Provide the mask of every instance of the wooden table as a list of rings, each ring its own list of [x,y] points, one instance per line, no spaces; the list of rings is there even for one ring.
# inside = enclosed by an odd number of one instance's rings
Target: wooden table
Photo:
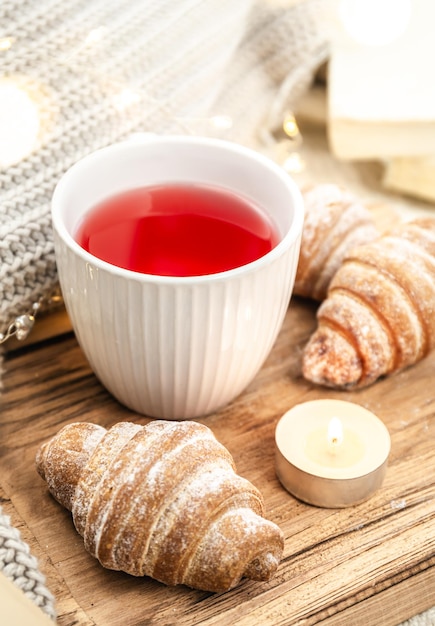
[[[268,583],[246,581],[233,591],[215,595],[182,587],[169,588],[149,579],[137,579],[124,574],[105,570],[84,549],[81,537],[74,530],[70,514],[52,499],[34,467],[36,448],[67,422],[86,420],[108,426],[120,420],[148,421],[120,406],[97,382],[72,334],[68,333],[7,354],[0,426],[1,456],[0,502],[35,554],[57,600],[60,625],[130,626],[211,624],[249,626],[274,626],[300,624],[386,626],[395,624],[435,604],[435,456],[433,452],[435,408],[434,374],[435,354],[410,369],[360,392],[344,393],[316,388],[302,379],[300,371],[301,350],[315,324],[315,308],[311,303],[294,298],[272,353],[250,387],[232,404],[203,420],[233,455],[240,473],[256,485],[265,497],[268,517],[281,526],[285,536],[285,554],[275,577]],[[377,414],[386,423],[392,438],[392,449],[386,479],[381,489],[364,504],[341,510],[320,509],[299,502],[285,491],[276,478],[274,466],[274,428],[281,415],[293,404],[322,397],[339,398],[358,402]]]
[[[392,626],[435,605],[435,456],[432,449],[435,433],[435,354],[406,371],[359,392],[345,393],[317,388],[303,380],[300,369],[302,348],[315,325],[315,305],[294,298],[272,353],[250,387],[232,404],[203,420],[233,455],[239,472],[257,486],[265,497],[268,517],[281,526],[285,536],[285,551],[276,576],[268,583],[246,581],[233,591],[216,595],[184,588],[168,588],[154,581],[105,570],[84,550],[82,538],[74,530],[70,514],[52,499],[34,467],[36,449],[66,423],[85,420],[108,426],[120,420],[148,421],[120,406],[97,382],[62,315],[50,332],[38,337],[39,321],[32,336],[33,344],[9,351],[6,357],[0,420],[0,503],[39,560],[50,589],[56,597],[60,625],[133,626],[217,625],[222,626],[284,626],[321,624],[325,626]],[[338,398],[360,403],[383,419],[392,436],[392,449],[386,479],[381,489],[365,503],[348,509],[334,510],[315,508],[297,501],[282,488],[274,472],[274,429],[281,415],[295,403],[323,397]],[[379,181],[379,166],[338,164],[329,153],[323,132],[306,132],[303,155],[309,166],[297,182],[336,181],[377,202],[385,200]],[[392,202],[420,210],[426,207],[397,198]],[[377,216],[387,224],[392,216],[381,210]]]

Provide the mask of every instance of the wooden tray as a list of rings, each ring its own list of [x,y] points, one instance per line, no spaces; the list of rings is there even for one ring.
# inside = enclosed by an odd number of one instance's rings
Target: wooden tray
[[[294,297],[272,353],[252,384],[233,404],[203,420],[233,455],[239,472],[257,486],[266,498],[267,516],[282,527],[286,538],[284,555],[276,576],[268,583],[245,581],[237,588],[224,594],[211,594],[182,587],[169,588],[147,578],[137,579],[122,573],[104,570],[84,549],[83,542],[74,529],[70,514],[52,499],[34,467],[36,448],[67,422],[86,420],[108,426],[120,420],[148,421],[120,406],[97,382],[71,332],[9,353],[6,357],[0,426],[0,502],[37,556],[50,588],[56,597],[60,625],[135,626],[207,625],[232,626],[285,626],[296,625],[387,626],[396,624],[435,604],[435,456],[433,452],[435,408],[435,354],[406,371],[359,392],[337,392],[317,388],[303,380],[299,369],[302,348],[315,325],[315,305]],[[382,488],[367,502],[351,508],[339,510],[320,509],[297,501],[282,488],[274,472],[274,428],[281,415],[295,403],[323,397],[338,398],[360,403],[378,415],[389,428],[393,443],[386,479]]]
[[[148,421],[120,406],[97,382],[71,332],[65,311],[39,318],[27,342],[8,341],[0,416],[0,504],[40,562],[49,587],[56,597],[60,626],[207,626],[307,626],[320,623],[324,626],[392,626],[435,605],[435,464],[433,448],[435,401],[435,353],[411,369],[360,392],[342,393],[313,387],[301,378],[300,367],[301,350],[315,325],[315,305],[294,298],[271,356],[249,388],[231,406],[203,420],[233,455],[239,471],[264,493],[268,517],[280,525],[286,537],[284,556],[275,578],[268,583],[243,582],[235,591],[215,595],[181,588],[168,588],[149,579],[136,579],[120,573],[107,571],[85,552],[82,540],[74,530],[70,514],[51,498],[35,470],[34,459],[38,446],[66,423],[82,420],[92,421],[108,426],[120,420]],[[274,428],[281,415],[295,403],[323,397],[338,398],[361,403],[384,420],[392,437],[392,449],[385,484],[369,501],[345,510],[318,509],[297,501],[280,486],[274,470]],[[385,194],[381,186],[382,171],[378,163],[342,164],[331,156],[324,131],[311,125],[303,128],[302,158],[309,166],[295,177],[299,184],[334,181],[347,187],[369,203],[381,231],[397,218],[395,210],[406,215],[430,212],[430,206]]]

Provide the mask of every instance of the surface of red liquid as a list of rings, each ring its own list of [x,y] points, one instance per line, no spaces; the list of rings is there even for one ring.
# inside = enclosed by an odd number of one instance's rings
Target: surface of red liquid
[[[109,198],[89,211],[80,224],[75,235],[77,242],[91,254],[111,264],[140,273],[169,276],[193,276],[217,273],[250,263],[270,251],[279,241],[277,230],[263,211],[244,198],[220,188],[198,185],[176,184],[167,184],[159,186],[138,188]]]

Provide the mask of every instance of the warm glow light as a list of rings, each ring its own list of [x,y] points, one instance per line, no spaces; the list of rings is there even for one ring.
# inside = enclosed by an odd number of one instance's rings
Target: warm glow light
[[[328,425],[328,431],[327,436],[329,445],[334,449],[338,446],[343,442],[343,428],[341,420],[337,417],[333,417],[330,421]]]
[[[233,122],[231,117],[227,115],[216,115],[211,118],[211,122],[215,128],[222,130],[226,130],[231,128]]]
[[[102,26],[95,28],[90,31],[89,32],[85,40],[86,44],[92,44],[100,42],[104,37],[106,35],[107,29],[106,27]]]
[[[140,95],[135,91],[129,88],[125,88],[114,96],[114,105],[119,111],[123,111],[132,105],[137,104],[140,100]]]
[[[6,37],[4,38],[0,38],[0,52],[9,50],[12,46],[15,40],[13,37]]]
[[[292,139],[298,137],[300,132],[296,120],[294,116],[290,114],[285,119],[283,123],[283,130],[288,137]]]
[[[26,89],[11,79],[1,79],[0,84],[0,167],[6,167],[18,162],[28,155],[34,148],[37,140],[40,127],[39,113],[37,105],[32,99]]]
[[[294,152],[285,157],[284,161],[282,162],[282,166],[286,172],[292,174],[296,174],[300,173],[304,170],[306,165],[305,162],[300,154],[296,152]]]
[[[358,42],[367,45],[385,45],[399,38],[405,31],[410,21],[412,10],[411,0],[341,0],[339,7],[340,18],[348,34]]]

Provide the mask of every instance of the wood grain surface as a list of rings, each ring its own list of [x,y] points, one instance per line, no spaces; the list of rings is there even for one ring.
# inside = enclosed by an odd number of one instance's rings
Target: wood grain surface
[[[53,500],[34,467],[36,449],[66,423],[84,420],[109,426],[122,419],[145,423],[148,418],[129,412],[109,396],[92,373],[71,331],[65,313],[39,320],[26,343],[11,342],[5,358],[0,411],[0,504],[39,561],[48,585],[56,597],[59,626],[297,626],[393,626],[435,604],[435,459],[433,448],[435,429],[435,353],[406,371],[358,392],[338,392],[317,388],[301,379],[301,351],[315,325],[315,305],[294,297],[272,353],[253,382],[239,398],[223,410],[202,420],[233,455],[239,472],[257,486],[265,497],[268,517],[281,526],[285,536],[284,556],[275,577],[268,583],[245,581],[229,593],[213,594],[182,588],[169,588],[147,578],[138,580],[125,574],[105,570],[84,549],[82,538],[75,531],[70,514]],[[386,423],[393,441],[386,478],[382,488],[362,505],[340,510],[319,509],[297,501],[282,488],[274,472],[274,429],[281,415],[295,403],[325,397],[356,401],[378,415]],[[304,126],[301,154],[305,167],[294,175],[297,183],[335,182],[346,186],[370,204],[382,231],[397,219],[390,207],[405,215],[432,212],[434,206],[386,193],[382,186],[382,168],[379,163],[339,163],[330,153],[324,130]]]
[[[85,551],[82,540],[73,527],[70,513],[53,500],[33,464],[37,448],[66,423],[83,420],[109,426],[123,419],[145,423],[148,419],[123,408],[104,390],[93,375],[71,332],[9,353],[6,358],[0,422],[0,503],[38,558],[50,588],[56,597],[60,625],[133,626],[211,625],[264,626],[312,625],[392,626],[435,604],[435,457],[433,453],[435,406],[435,353],[408,370],[359,392],[338,392],[317,388],[302,379],[300,371],[301,350],[315,324],[315,305],[293,297],[283,327],[272,352],[257,377],[238,399],[217,413],[197,421],[205,422],[233,455],[239,472],[256,485],[265,497],[268,517],[281,526],[286,538],[283,558],[275,577],[267,583],[244,581],[234,590],[221,594],[211,594],[182,587],[170,588],[147,578],[137,579],[118,572],[105,570]],[[274,429],[281,415],[295,403],[323,397],[338,398],[360,403],[378,415],[388,427],[393,441],[386,478],[382,488],[363,504],[342,510],[319,509],[299,502],[282,488],[274,472]]]

